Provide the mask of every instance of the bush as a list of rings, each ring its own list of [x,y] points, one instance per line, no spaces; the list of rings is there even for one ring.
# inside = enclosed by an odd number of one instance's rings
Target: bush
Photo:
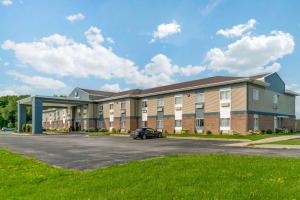
[[[129,135],[132,131],[131,130],[127,130],[127,132]]]
[[[189,130],[187,129],[182,129],[181,132],[181,134],[188,134],[189,132]]]
[[[30,133],[31,131],[31,124],[25,124],[25,131],[23,132],[27,133]]]
[[[266,134],[272,134],[274,132],[270,129],[267,129],[266,132]]]
[[[113,134],[117,133],[117,130],[114,128],[113,127],[111,131]]]
[[[25,132],[26,126],[26,124],[22,124],[22,132]]]
[[[9,122],[7,126],[9,127],[7,128],[14,128],[14,124],[11,122]]]
[[[262,134],[265,134],[267,132],[265,130],[261,130]]]
[[[207,130],[206,133],[207,135],[211,135],[213,133],[209,130]]]
[[[253,133],[256,135],[262,135],[263,134],[261,130],[257,130]]]

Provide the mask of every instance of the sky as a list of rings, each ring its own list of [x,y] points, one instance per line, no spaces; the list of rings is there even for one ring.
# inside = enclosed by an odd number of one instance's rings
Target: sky
[[[47,1],[25,0],[0,0],[0,96],[27,94],[54,95],[67,94],[75,87],[79,87],[100,90],[119,91],[138,88],[146,88],[203,78],[210,76],[248,76],[262,73],[277,72],[285,82],[288,89],[300,92],[299,66],[300,52],[297,45],[300,39],[300,1],[294,0],[254,0],[244,1],[222,0],[201,0],[196,1],[188,0],[151,0],[111,1],[85,0],[55,0]],[[297,114],[300,118],[300,110],[297,105]]]

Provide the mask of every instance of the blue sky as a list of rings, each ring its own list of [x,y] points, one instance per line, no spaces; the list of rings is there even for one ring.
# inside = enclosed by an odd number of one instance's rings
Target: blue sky
[[[245,76],[265,72],[278,71],[291,90],[299,91],[300,80],[297,76],[300,72],[299,64],[300,52],[297,47],[300,36],[300,2],[280,0],[266,1],[262,0],[252,1],[209,0],[201,1],[135,1],[57,0],[47,1],[25,0],[0,0],[0,59],[0,71],[2,75],[0,82],[0,95],[25,93],[50,95],[57,94],[66,94],[73,88],[78,86],[83,88],[117,90],[136,88],[144,88],[218,75]]]

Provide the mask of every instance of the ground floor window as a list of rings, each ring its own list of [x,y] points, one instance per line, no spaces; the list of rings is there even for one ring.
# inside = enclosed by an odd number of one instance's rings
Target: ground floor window
[[[103,120],[99,120],[99,123],[98,128],[100,129],[104,129],[104,124]]]
[[[86,130],[87,130],[87,120],[84,120],[83,123],[83,129]]]
[[[162,129],[164,125],[163,123],[164,113],[160,111],[160,112],[157,113],[157,128]]]
[[[230,118],[221,118],[220,121],[220,126],[223,127],[230,127]]]
[[[196,120],[196,128],[203,128],[204,126],[204,119],[203,118],[199,118],[197,119]]]
[[[278,129],[278,118],[276,117],[274,117],[274,130]]]
[[[147,121],[142,121],[142,127],[147,127]]]
[[[254,131],[260,130],[259,129],[259,116],[258,115],[254,115]]]
[[[125,129],[126,119],[126,115],[127,114],[123,113],[121,115],[121,128],[124,129]]]
[[[175,127],[182,127],[182,120],[175,120]]]
[[[110,122],[110,126],[112,129],[113,125],[113,122]]]

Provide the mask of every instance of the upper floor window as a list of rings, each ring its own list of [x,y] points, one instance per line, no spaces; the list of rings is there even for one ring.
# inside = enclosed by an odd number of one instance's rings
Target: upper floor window
[[[101,104],[99,104],[99,111],[103,111],[103,105]]]
[[[142,100],[142,108],[147,108],[148,106],[148,101],[146,100]]]
[[[259,90],[257,89],[253,89],[253,100],[258,101],[259,99]]]
[[[77,113],[80,113],[81,112],[81,108],[79,107],[77,107]]]
[[[109,109],[112,110],[114,109],[114,103],[110,103],[109,105]]]
[[[126,103],[127,102],[123,101],[121,103],[121,109],[126,109]]]
[[[196,98],[196,103],[203,103],[204,101],[204,93],[197,93]]]
[[[162,98],[158,98],[157,101],[157,107],[163,107],[164,105],[164,99]]]
[[[227,90],[221,90],[220,93],[220,100],[230,100],[231,94],[231,93],[230,89],[225,89]]]
[[[182,95],[177,95],[179,96],[175,96],[175,105],[183,104],[182,103]]]
[[[273,102],[274,104],[278,104],[279,96],[278,95],[274,95],[273,98]]]

